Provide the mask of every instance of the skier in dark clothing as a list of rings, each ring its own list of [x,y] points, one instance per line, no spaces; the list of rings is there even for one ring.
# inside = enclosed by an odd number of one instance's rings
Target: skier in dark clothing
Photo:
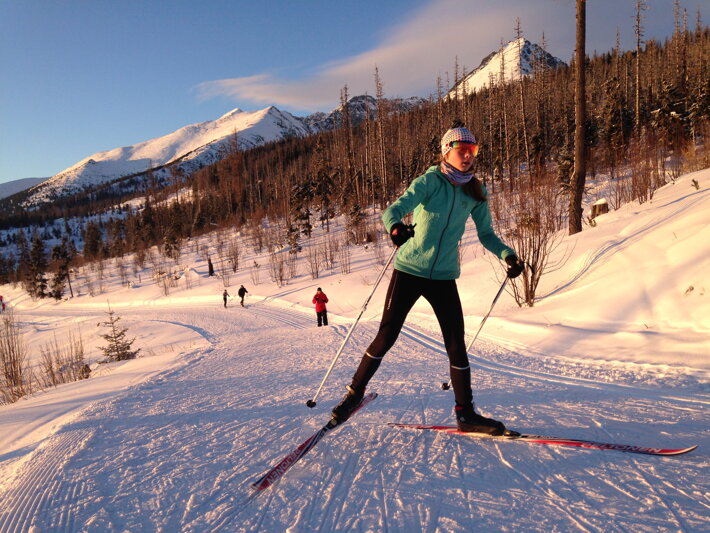
[[[328,301],[327,295],[323,292],[321,288],[319,287],[313,299],[312,303],[315,304],[315,311],[316,309],[318,327],[321,327],[322,325],[327,326],[328,322],[326,304]]]
[[[244,307],[244,300],[245,296],[248,292],[244,285],[241,285],[238,291],[238,296],[239,296],[241,300],[240,301],[242,307]]]
[[[446,132],[441,141],[441,163],[431,167],[421,176],[414,180],[404,194],[384,211],[382,218],[395,246],[399,247],[387,293],[379,331],[362,358],[343,399],[332,411],[333,419],[338,422],[346,420],[363,398],[366,386],[377,370],[384,356],[396,341],[408,313],[421,295],[431,304],[440,325],[450,364],[450,375],[454,391],[457,425],[461,431],[500,435],[507,431],[503,423],[480,415],[475,411],[471,386],[471,372],[465,343],[463,313],[456,283],[460,273],[458,246],[469,216],[473,219],[481,245],[507,263],[507,275],[512,278],[519,275],[523,268],[514,251],[503,243],[493,230],[487,199],[487,191],[471,170],[479,148],[476,139],[466,127],[454,127]],[[405,225],[401,220],[413,210],[413,225]]]
[[[227,306],[227,300],[230,296],[227,290],[225,289],[222,296],[223,296],[224,307],[226,308]]]

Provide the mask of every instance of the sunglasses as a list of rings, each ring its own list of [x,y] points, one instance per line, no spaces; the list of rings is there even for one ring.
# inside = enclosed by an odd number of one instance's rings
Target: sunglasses
[[[466,150],[470,151],[473,157],[477,156],[479,149],[479,145],[467,142],[459,141],[454,141],[449,144],[453,149]]]

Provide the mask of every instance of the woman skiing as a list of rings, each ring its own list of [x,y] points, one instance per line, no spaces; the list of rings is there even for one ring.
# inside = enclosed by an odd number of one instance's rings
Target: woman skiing
[[[454,391],[456,421],[461,431],[500,435],[507,431],[503,423],[480,415],[475,411],[471,386],[471,373],[465,344],[463,313],[455,279],[459,277],[458,244],[469,216],[473,218],[481,245],[508,263],[507,275],[513,279],[524,269],[515,252],[501,241],[492,228],[486,189],[472,173],[473,161],[478,152],[478,144],[473,134],[459,123],[445,133],[441,141],[441,163],[431,167],[421,176],[414,180],[404,194],[385,210],[382,219],[395,245],[399,247],[386,297],[384,309],[378,333],[365,352],[343,399],[332,411],[332,417],[338,423],[345,421],[360,403],[368,383],[377,370],[384,356],[397,339],[409,311],[421,295],[430,303],[439,322],[450,364],[450,376]],[[413,224],[408,226],[401,221],[413,210]]]

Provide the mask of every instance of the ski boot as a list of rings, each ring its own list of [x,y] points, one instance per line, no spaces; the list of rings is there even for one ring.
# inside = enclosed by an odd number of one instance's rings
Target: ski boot
[[[358,407],[362,400],[364,395],[365,390],[359,391],[348,385],[346,390],[348,391],[341,401],[332,411],[332,420],[339,424],[345,422],[350,416],[354,410]]]
[[[466,406],[462,406],[458,404],[455,407],[455,412],[458,429],[463,432],[469,432],[486,434],[496,436],[506,435],[514,432],[510,432],[506,429],[504,424],[491,418],[487,418],[475,412],[473,403]]]

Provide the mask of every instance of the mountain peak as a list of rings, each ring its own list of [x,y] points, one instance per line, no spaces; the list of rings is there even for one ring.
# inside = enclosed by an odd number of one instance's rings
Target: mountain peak
[[[538,69],[552,69],[567,65],[563,61],[551,55],[538,45],[524,38],[520,37],[512,40],[503,46],[497,51],[486,56],[478,67],[465,75],[452,90],[448,93],[447,97],[454,97],[462,95],[472,94],[483,88],[502,83],[512,81],[533,73]]]
[[[244,111],[239,108],[236,108],[219,117],[220,118],[216,120],[222,120],[229,119],[237,115],[244,113]]]

